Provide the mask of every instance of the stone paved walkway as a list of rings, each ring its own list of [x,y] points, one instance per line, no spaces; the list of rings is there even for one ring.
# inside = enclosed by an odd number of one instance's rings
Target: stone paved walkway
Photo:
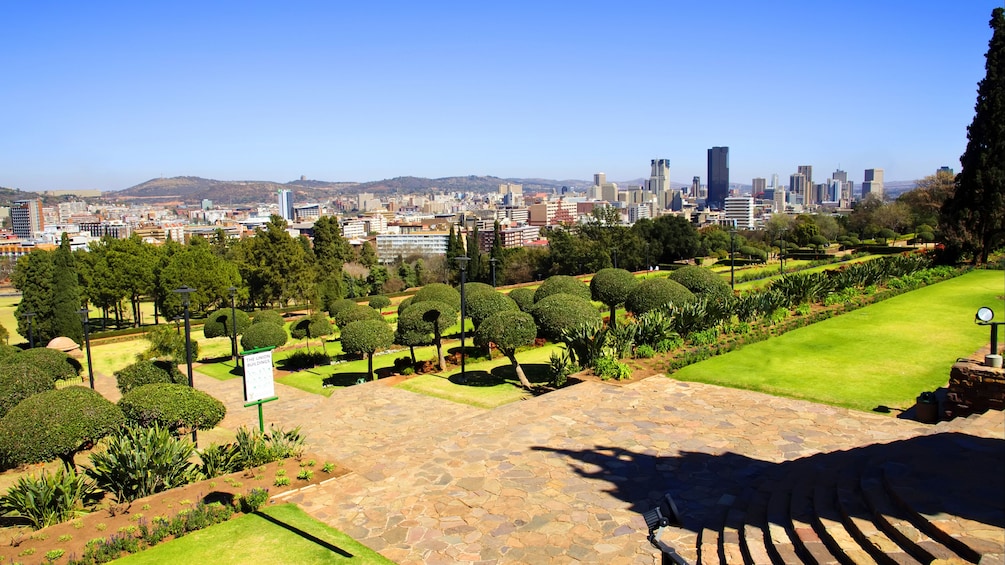
[[[655,377],[622,387],[586,382],[540,397],[485,411],[374,383],[350,387],[324,399],[277,383],[279,401],[266,404],[266,421],[303,428],[312,450],[355,471],[339,479],[289,498],[317,518],[345,532],[398,563],[659,563],[659,557],[647,542],[642,514],[666,491],[672,492],[684,517],[682,548],[694,548],[697,531],[687,531],[754,473],[800,457],[950,430],[1005,439],[1005,419],[999,411],[968,421],[926,426],[910,421],[742,391]],[[229,405],[224,426],[257,425],[257,410],[243,407],[240,379],[222,382],[196,374],[196,385]]]

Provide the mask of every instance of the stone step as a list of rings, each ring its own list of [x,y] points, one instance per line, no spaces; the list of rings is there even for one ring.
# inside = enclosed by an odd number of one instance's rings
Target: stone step
[[[881,565],[917,565],[930,562],[936,556],[929,555],[924,559],[918,559],[908,553],[887,535],[874,523],[872,514],[862,498],[862,494],[859,485],[861,469],[856,473],[843,474],[836,485],[837,507],[845,527],[863,549],[869,553],[873,560]],[[937,557],[944,559],[955,557],[952,552],[946,550]]]
[[[790,498],[790,520],[795,537],[794,541],[797,554],[802,558],[803,562],[821,565],[835,565],[840,563],[836,556],[832,554],[813,526],[815,520],[813,504],[813,495],[816,473],[810,472],[795,479]]]
[[[754,491],[748,504],[740,534],[740,543],[744,563],[766,564],[776,562],[771,558],[765,543],[771,543],[766,534],[767,522],[767,508],[771,493],[762,488]]]
[[[844,565],[867,565],[875,562],[870,555],[844,526],[836,506],[836,481],[832,472],[825,475],[821,475],[814,486],[813,495],[813,506],[815,517],[815,527],[820,537],[835,558]],[[839,469],[838,472],[851,472],[846,469]]]
[[[717,564],[723,562],[722,557],[719,553],[720,546],[719,539],[719,528],[704,527],[699,534],[698,543],[698,556],[697,563],[702,564]]]
[[[767,521],[764,531],[766,535],[765,546],[773,562],[784,564],[799,563],[803,561],[797,553],[789,513],[791,491],[788,487],[780,482],[776,487],[771,489],[767,506]]]
[[[936,559],[953,559],[959,557],[954,550],[933,539],[926,533],[918,529],[891,500],[883,484],[881,462],[873,459],[866,467],[861,475],[859,485],[863,499],[872,517],[873,523],[906,552],[924,564]]]

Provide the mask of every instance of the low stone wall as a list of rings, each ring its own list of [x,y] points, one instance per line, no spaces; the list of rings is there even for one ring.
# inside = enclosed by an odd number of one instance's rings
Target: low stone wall
[[[1005,369],[987,367],[975,360],[968,360],[955,363],[951,369],[947,397],[949,406],[945,407],[950,416],[964,416],[971,413],[985,412],[989,409],[1000,410],[1005,409]]]

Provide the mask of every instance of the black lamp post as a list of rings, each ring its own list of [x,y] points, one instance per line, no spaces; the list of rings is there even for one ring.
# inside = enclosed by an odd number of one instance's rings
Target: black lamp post
[[[180,322],[182,318],[180,315],[175,315],[172,319],[176,325],[176,334],[180,335]]]
[[[95,386],[93,369],[89,339],[89,311],[86,306],[78,311],[83,325],[88,371],[90,388],[93,390]]]
[[[465,296],[466,268],[470,258],[466,256],[459,256],[454,258],[458,265],[460,271],[461,317],[461,375],[460,379],[461,383],[466,383],[465,352],[465,323],[466,313]]]
[[[29,338],[29,347],[34,349],[33,330],[33,319],[37,314],[29,310],[22,314],[23,318],[27,321]]]
[[[731,242],[730,251],[730,272],[731,278],[730,282],[731,286],[731,290],[735,290],[735,247],[736,225],[735,219],[730,230],[730,238]]]
[[[232,314],[231,318],[232,334],[232,360],[236,362],[237,357],[236,326],[236,308],[235,303],[236,291],[236,287],[232,286],[228,289],[230,294]]]
[[[489,260],[491,268],[491,275],[493,289],[497,286],[496,283],[496,266],[500,259],[493,257]]]
[[[181,295],[182,304],[184,309],[185,336],[186,352],[187,373],[189,386],[194,388],[190,327],[190,294],[196,290],[186,285],[173,291]],[[192,439],[193,443],[197,443],[197,437],[196,430],[192,429]]]
[[[990,332],[989,355],[998,355],[998,327],[1005,325],[1005,322],[996,322],[992,321],[994,316],[992,309],[988,307],[981,307],[975,316],[975,322],[980,325],[990,326]]]

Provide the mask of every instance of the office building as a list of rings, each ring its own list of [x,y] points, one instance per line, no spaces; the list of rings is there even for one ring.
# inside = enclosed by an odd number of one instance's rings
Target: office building
[[[785,187],[777,184],[773,190],[773,211],[777,213],[785,213],[786,205],[787,200]]]
[[[738,229],[754,229],[754,212],[753,199],[750,197],[726,197],[724,201],[724,217],[727,223],[731,223]]]
[[[801,193],[804,206],[810,206],[817,203],[817,199],[814,193],[815,187],[812,176],[812,166],[808,165],[797,166],[797,173],[802,174],[805,180],[804,188]]]
[[[668,159],[651,159],[651,176],[648,182],[648,190],[654,197],[659,207],[665,209],[670,207],[670,168]]]
[[[789,194],[789,202],[795,204],[805,204],[805,195],[807,191],[807,183],[805,175],[801,173],[797,173],[790,175]]]
[[[28,200],[15,201],[10,210],[11,223],[13,233],[18,237],[24,239],[29,239],[33,237],[36,232],[40,232],[44,230],[44,219],[42,207],[42,201],[38,199]]]
[[[955,176],[954,171],[951,167],[947,166],[943,166],[938,169],[937,173],[940,174],[947,174],[951,176]]]
[[[724,205],[725,200],[729,193],[729,176],[728,147],[714,147],[708,150],[708,194],[706,204],[709,208],[716,209],[722,209]]]
[[[884,197],[884,184],[883,179],[884,173],[884,169],[866,169],[864,175],[864,180],[862,188],[862,198],[864,199],[868,196],[872,195],[882,200]]]
[[[291,190],[287,189],[281,189],[277,191],[279,215],[288,222],[294,221],[294,213],[293,194]]]
[[[752,195],[755,197],[765,192],[767,187],[767,179],[759,177],[752,179]]]

